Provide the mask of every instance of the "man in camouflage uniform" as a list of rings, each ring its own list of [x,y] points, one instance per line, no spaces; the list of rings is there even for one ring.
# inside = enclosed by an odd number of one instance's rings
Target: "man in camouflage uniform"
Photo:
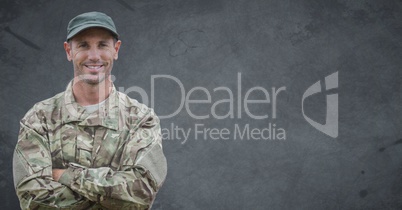
[[[74,78],[63,92],[51,98],[38,103],[21,120],[21,128],[13,159],[14,181],[21,209],[149,209],[165,179],[167,170],[166,161],[162,148],[159,120],[153,110],[117,91],[110,78],[113,62],[117,58],[121,42],[112,19],[103,13],[92,12],[82,14],[72,19],[68,26],[67,40],[64,45],[68,60],[73,62],[74,70]]]

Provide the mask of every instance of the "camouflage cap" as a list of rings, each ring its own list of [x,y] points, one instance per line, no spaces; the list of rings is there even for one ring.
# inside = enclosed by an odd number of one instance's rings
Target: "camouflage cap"
[[[115,25],[113,21],[110,17],[103,13],[94,11],[96,12],[90,12],[81,14],[77,16],[70,20],[70,21],[67,28],[67,40],[71,39],[74,36],[80,32],[88,28],[95,27],[99,27],[104,28],[108,30],[117,38],[119,36],[116,29]]]

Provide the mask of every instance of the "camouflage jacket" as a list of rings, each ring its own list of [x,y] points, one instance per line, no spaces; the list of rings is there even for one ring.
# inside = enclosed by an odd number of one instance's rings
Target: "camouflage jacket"
[[[151,207],[157,193],[165,179],[167,171],[166,159],[163,153],[159,120],[153,110],[122,93],[117,91],[114,87],[107,100],[94,113],[87,113],[85,108],[76,103],[72,91],[71,81],[65,92],[60,93],[51,98],[35,104],[33,108],[29,110],[20,123],[20,131],[14,154],[13,163],[14,182],[21,209],[147,209]],[[57,183],[52,177],[52,171],[54,168],[66,169]]]

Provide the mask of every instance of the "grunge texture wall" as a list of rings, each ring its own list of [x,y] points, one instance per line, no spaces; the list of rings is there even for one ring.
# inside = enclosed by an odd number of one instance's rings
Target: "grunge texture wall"
[[[78,1],[20,1],[2,0],[0,11],[0,92],[1,96],[0,107],[0,165],[1,209],[18,209],[19,205],[15,193],[12,176],[12,156],[18,133],[20,119],[35,103],[63,91],[73,75],[72,65],[67,60],[63,48],[68,20],[78,14],[93,10],[105,12],[114,19],[123,43],[119,58],[114,67],[115,85],[122,91],[153,107],[158,114],[165,117],[162,121],[164,149],[168,162],[168,177],[154,204],[155,209],[402,209],[402,102],[401,98],[402,36],[402,0],[383,1],[369,0],[348,1],[344,0],[312,0],[290,1],[258,0],[254,1],[232,0]]]

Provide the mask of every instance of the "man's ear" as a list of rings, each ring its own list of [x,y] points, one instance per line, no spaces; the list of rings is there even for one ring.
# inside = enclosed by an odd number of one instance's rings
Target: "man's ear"
[[[117,40],[119,41],[116,41],[115,46],[114,44],[115,52],[114,59],[117,60],[118,58],[118,54],[121,44],[121,40]]]
[[[71,61],[72,60],[71,47],[69,43],[68,42],[64,42],[64,47],[67,57],[68,61]]]

